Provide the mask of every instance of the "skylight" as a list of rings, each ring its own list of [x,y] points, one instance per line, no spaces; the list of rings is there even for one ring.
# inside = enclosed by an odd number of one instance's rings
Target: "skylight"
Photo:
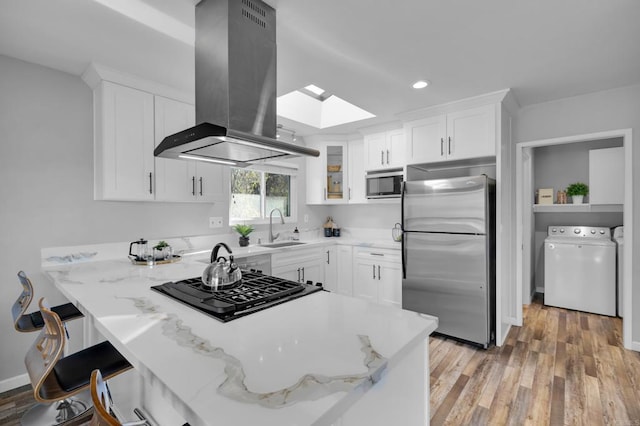
[[[315,85],[311,84],[299,90],[294,91],[277,98],[277,111],[279,116],[321,129],[358,121],[374,117],[375,115],[342,99],[335,95],[329,94],[324,90]]]
[[[319,96],[320,96],[325,92],[324,89],[312,84],[305,86],[305,90],[306,89]]]

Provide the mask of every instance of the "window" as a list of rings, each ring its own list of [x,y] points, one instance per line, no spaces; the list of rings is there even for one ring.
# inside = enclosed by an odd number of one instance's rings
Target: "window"
[[[230,222],[255,222],[259,223],[269,218],[269,213],[275,208],[280,209],[284,217],[295,220],[295,203],[293,199],[295,195],[295,174],[281,171],[248,169],[231,168],[231,183]]]

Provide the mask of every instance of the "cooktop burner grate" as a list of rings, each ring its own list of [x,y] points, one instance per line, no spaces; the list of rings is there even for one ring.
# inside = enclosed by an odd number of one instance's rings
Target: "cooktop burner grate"
[[[175,282],[170,282],[151,287],[152,289],[182,302],[192,307],[208,314],[222,321],[229,321],[236,318],[321,290],[321,287],[298,283],[280,278],[269,276],[254,272],[243,271],[241,284],[235,287],[214,292],[203,286],[201,279],[197,277]]]

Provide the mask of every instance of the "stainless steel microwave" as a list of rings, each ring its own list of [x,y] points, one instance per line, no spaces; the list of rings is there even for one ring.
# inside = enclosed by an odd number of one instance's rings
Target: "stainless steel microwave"
[[[366,197],[370,199],[387,198],[396,198],[401,196],[401,187],[403,179],[403,171],[401,169],[397,170],[380,172],[369,172],[366,176]]]

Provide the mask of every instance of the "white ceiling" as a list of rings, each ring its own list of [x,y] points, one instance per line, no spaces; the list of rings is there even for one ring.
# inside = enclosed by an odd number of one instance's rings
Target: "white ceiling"
[[[507,88],[513,89],[517,101],[522,106],[575,95],[640,83],[640,0],[539,0],[533,1],[479,0],[267,0],[277,11],[278,69],[278,96],[312,83],[379,116],[355,125],[344,125],[326,129],[321,133],[347,133],[364,126],[394,121],[399,113]],[[185,90],[194,90],[193,47],[140,24],[91,0],[2,0],[0,8],[0,53],[78,75],[93,61],[113,68]],[[194,0],[142,0],[193,28]],[[302,135],[321,132],[283,119],[285,127],[293,127]],[[417,92],[410,86],[416,79],[429,79],[432,85]]]

